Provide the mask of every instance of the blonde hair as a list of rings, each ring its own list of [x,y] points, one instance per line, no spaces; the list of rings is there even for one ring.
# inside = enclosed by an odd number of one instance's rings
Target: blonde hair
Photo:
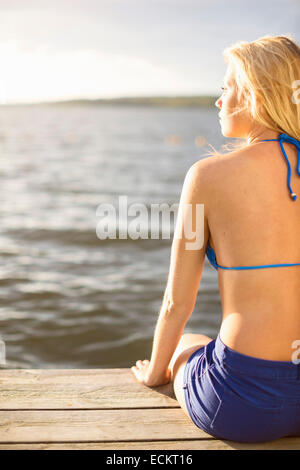
[[[300,85],[300,48],[293,39],[287,36],[264,36],[252,42],[240,41],[225,49],[223,53],[226,63],[234,67],[236,74],[235,78],[237,89],[238,98],[240,105],[236,112],[247,109],[254,122],[267,128],[281,133],[285,133],[300,140],[300,100],[295,100],[295,87]],[[245,147],[246,143],[241,141],[236,143],[223,146],[227,149]]]

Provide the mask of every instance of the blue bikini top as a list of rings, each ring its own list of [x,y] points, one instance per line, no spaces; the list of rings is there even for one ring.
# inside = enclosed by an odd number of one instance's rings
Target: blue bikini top
[[[297,168],[296,166],[298,176],[300,176],[300,141],[286,134],[282,133],[277,139],[265,139],[258,142],[271,141],[279,141],[281,149],[287,163],[288,169],[288,187],[292,200],[296,202],[297,196],[292,190],[290,184],[291,178],[291,166],[283,146],[283,142],[291,143],[295,145],[297,149]],[[216,256],[215,252],[211,246],[207,242],[206,253],[207,257],[210,263],[216,270],[219,268],[229,270],[244,270],[266,268],[278,267],[291,266],[300,266],[300,263],[291,263],[279,264],[267,265],[249,266],[231,267],[227,267],[219,265],[216,260]]]

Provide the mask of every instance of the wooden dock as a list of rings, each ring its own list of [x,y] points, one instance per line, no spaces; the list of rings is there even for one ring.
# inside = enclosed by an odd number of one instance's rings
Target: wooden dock
[[[300,438],[286,438],[263,444],[242,444],[215,439],[196,427],[180,408],[174,396],[171,384],[151,389],[138,383],[129,369],[73,370],[0,370],[0,450],[15,449],[83,449],[129,450],[135,449],[185,450],[280,449],[300,449]]]

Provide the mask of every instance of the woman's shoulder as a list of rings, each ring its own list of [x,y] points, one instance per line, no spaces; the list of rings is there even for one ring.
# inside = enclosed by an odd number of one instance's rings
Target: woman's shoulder
[[[235,171],[233,170],[246,165],[249,160],[254,154],[254,149],[248,146],[224,153],[217,152],[211,155],[205,157],[197,161],[190,167],[189,172],[210,183],[217,180],[224,181],[224,176]]]
[[[199,193],[199,198],[207,203],[207,207],[223,207],[223,203],[229,204],[229,200],[233,202],[240,198],[240,189],[248,186],[250,182],[255,180],[255,175],[257,172],[257,166],[253,157],[253,150],[248,147],[231,151],[224,154],[220,153],[209,156],[195,162],[189,169],[189,174],[191,177],[189,180],[191,187],[196,188]]]

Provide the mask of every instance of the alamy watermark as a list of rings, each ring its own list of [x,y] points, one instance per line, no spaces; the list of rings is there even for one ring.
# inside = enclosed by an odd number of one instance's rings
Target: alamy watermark
[[[295,104],[300,104],[300,80],[295,80],[292,84],[292,88],[295,89],[297,89],[293,92],[292,97],[292,102]]]
[[[171,215],[173,214],[175,230],[174,231],[174,238],[189,240],[185,245],[186,250],[198,250],[202,248],[204,243],[204,204],[183,204],[181,207],[178,203],[170,205],[166,203],[159,204],[155,203],[150,205],[150,212],[148,205],[141,203],[133,203],[128,206],[127,195],[119,196],[118,207],[118,211],[113,204],[107,203],[100,204],[97,208],[96,212],[96,216],[102,218],[97,224],[96,230],[97,236],[100,240],[111,239],[125,239],[129,238],[133,240],[142,239],[159,239],[160,233],[163,239],[170,239],[172,235],[172,219]],[[162,226],[160,231],[160,213],[162,217]]]
[[[296,365],[300,364],[300,340],[294,340],[292,344],[292,349],[296,349],[297,350],[293,352],[292,356],[292,360],[293,364],[297,364]]]

